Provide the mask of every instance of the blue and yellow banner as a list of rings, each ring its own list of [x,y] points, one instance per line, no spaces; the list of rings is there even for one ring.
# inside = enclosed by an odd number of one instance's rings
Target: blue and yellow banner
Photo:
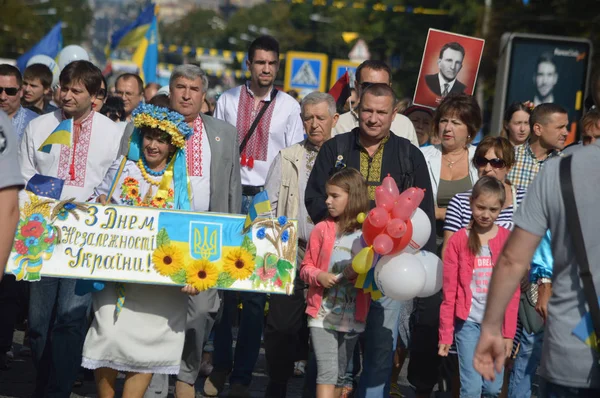
[[[254,218],[248,230],[244,230],[245,216],[216,213],[202,213],[141,207],[101,205],[93,203],[78,203],[48,199],[23,190],[20,199],[20,219],[7,269],[20,280],[35,282],[46,276],[87,280],[168,285],[191,285],[200,290],[212,288],[230,290],[291,294],[296,271],[297,233],[297,222],[283,217],[272,219],[258,216]],[[264,205],[259,201],[258,208]]]

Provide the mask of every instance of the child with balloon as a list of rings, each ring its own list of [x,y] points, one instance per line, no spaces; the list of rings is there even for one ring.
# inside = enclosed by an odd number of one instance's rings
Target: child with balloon
[[[495,381],[485,381],[475,370],[472,363],[475,349],[480,333],[480,325],[484,314],[489,285],[494,265],[511,231],[494,224],[506,200],[504,184],[494,177],[484,176],[473,187],[471,198],[472,220],[469,226],[458,231],[450,239],[444,256],[443,279],[443,300],[440,310],[439,343],[439,356],[447,356],[454,338],[458,354],[460,374],[460,397],[480,397],[483,391],[483,396],[499,396],[503,380],[503,374],[496,375]],[[517,288],[506,311],[503,327],[506,357],[510,355],[515,334],[520,292]]]
[[[367,185],[359,172],[352,168],[343,168],[332,175],[326,185],[327,197],[326,201],[329,217],[316,225],[310,236],[305,257],[301,265],[300,276],[309,286],[306,312],[309,316],[308,325],[311,331],[311,340],[317,363],[317,398],[339,396],[342,384],[341,379],[345,374],[349,359],[351,358],[360,333],[364,331],[366,319],[370,303],[370,295],[354,287],[353,281],[356,276],[351,264],[353,256],[363,247],[361,243],[361,226],[357,219],[358,214],[368,211],[369,205]]]

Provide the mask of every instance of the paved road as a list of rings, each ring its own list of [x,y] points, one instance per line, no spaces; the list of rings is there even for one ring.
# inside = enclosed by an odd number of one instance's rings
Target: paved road
[[[10,369],[5,371],[0,371],[0,397],[21,398],[30,397],[34,389],[35,371],[30,357],[17,355],[14,360],[10,365]],[[260,356],[253,374],[253,380],[251,386],[251,398],[263,398],[268,380],[265,369],[266,364],[264,356],[264,350],[261,349]],[[84,380],[83,385],[73,389],[72,398],[88,397],[93,398],[97,397],[95,386],[93,380]],[[303,378],[295,378],[291,380],[288,389],[288,398],[299,398],[302,396]],[[408,387],[406,382],[404,369],[399,381],[404,385],[402,388],[407,398],[414,396]],[[23,341],[23,332],[16,332],[14,337],[16,351],[19,350]],[[202,391],[202,387],[204,383],[204,377],[197,381],[197,391]],[[169,397],[173,397],[173,386],[171,382]],[[197,397],[204,396],[198,392]]]

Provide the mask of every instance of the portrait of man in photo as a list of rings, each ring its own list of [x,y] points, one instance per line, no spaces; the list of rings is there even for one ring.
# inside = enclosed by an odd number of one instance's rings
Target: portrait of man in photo
[[[555,103],[554,93],[554,89],[558,81],[558,77],[559,77],[556,64],[550,54],[542,54],[537,61],[536,67],[533,78],[534,83],[536,90],[534,97],[534,105],[536,106],[543,103]]]
[[[463,46],[457,42],[448,42],[440,50],[438,62],[439,72],[435,74],[426,75],[425,80],[428,87],[432,92],[438,96],[445,97],[451,93],[462,93],[466,90],[466,85],[459,81],[457,77],[462,68],[465,55],[465,50]]]
[[[474,90],[485,41],[482,39],[434,29],[430,28],[423,52],[423,56],[413,98],[413,104],[435,109],[445,97],[451,94],[464,93],[471,96]]]

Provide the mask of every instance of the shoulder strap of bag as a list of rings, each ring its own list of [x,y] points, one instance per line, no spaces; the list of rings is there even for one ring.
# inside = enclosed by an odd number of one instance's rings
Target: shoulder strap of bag
[[[268,102],[264,102],[262,107],[253,122],[250,128],[241,143],[239,147],[239,153],[241,154],[245,148],[248,142],[254,133],[263,115],[271,104],[277,94],[278,89],[273,88],[271,92],[270,101]]]
[[[413,163],[410,154],[412,144],[409,141],[407,144],[401,140],[398,140],[400,147],[399,153],[402,172],[403,176],[402,191],[414,186],[414,176]]]
[[[583,285],[584,295],[588,304],[594,328],[597,338],[600,338],[600,307],[589,266],[589,264],[576,203],[571,175],[572,155],[564,158],[560,161],[560,170],[561,190],[565,207],[568,229],[570,233],[575,251],[577,263],[579,264],[579,274]]]

